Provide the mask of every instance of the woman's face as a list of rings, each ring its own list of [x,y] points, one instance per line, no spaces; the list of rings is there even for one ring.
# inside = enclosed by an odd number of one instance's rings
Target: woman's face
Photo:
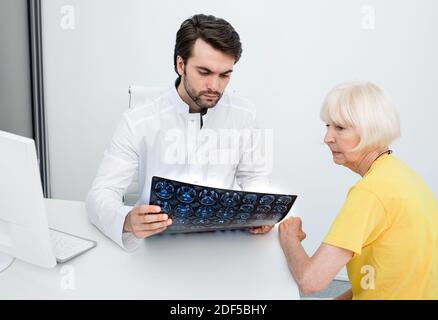
[[[358,132],[354,128],[350,127],[343,127],[336,125],[332,123],[326,124],[327,130],[324,141],[328,146],[332,153],[333,159],[336,164],[343,165],[350,168],[354,167],[360,160],[363,152],[359,151],[350,152],[359,143],[360,139]]]

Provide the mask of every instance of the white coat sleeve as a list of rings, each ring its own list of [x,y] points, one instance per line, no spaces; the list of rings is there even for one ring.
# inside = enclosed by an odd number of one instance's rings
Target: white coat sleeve
[[[125,218],[132,208],[131,206],[125,206],[123,202],[123,196],[125,192],[138,170],[138,146],[134,132],[128,118],[124,115],[118,125],[109,147],[105,151],[104,156],[90,190],[86,198],[86,209],[90,221],[108,237],[126,250],[131,251],[137,248],[140,244],[141,240],[137,238],[131,233],[124,233],[123,229]]]
[[[236,182],[244,191],[263,192],[272,192],[269,177],[272,170],[273,160],[273,137],[272,130],[264,130],[259,127],[255,119],[255,116],[251,116],[247,125],[247,129],[242,132],[241,139],[242,151],[236,171]]]

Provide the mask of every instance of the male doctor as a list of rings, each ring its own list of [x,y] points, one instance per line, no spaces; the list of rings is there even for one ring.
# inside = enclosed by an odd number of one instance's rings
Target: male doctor
[[[106,151],[96,177],[86,199],[86,207],[90,220],[106,235],[128,251],[138,247],[142,239],[163,231],[173,222],[166,213],[160,213],[160,207],[148,205],[151,179],[155,175],[177,180],[223,188],[232,189],[235,181],[244,190],[260,191],[269,187],[267,164],[256,160],[255,153],[262,154],[260,141],[252,134],[256,130],[255,113],[250,102],[225,91],[236,63],[240,58],[242,51],[239,35],[227,21],[210,15],[198,14],[184,21],[177,32],[174,54],[174,66],[178,76],[175,84],[152,102],[125,112]],[[123,196],[134,176],[138,175],[140,196],[135,207],[123,204]],[[251,233],[267,233],[272,226],[249,228]]]

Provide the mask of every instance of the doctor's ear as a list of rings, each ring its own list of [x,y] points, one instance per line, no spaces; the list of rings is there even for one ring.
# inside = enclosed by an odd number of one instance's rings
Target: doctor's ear
[[[177,70],[179,75],[182,76],[184,73],[185,67],[185,63],[182,57],[178,55],[177,58]]]

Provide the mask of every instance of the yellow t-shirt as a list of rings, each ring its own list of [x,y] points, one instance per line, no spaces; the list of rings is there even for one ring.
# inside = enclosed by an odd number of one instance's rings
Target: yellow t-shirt
[[[385,155],[378,158],[361,180],[349,190],[346,200],[323,241],[328,244],[350,250],[354,253],[353,258],[346,265],[353,292],[353,299],[438,299],[438,204],[431,191],[417,174],[400,160],[390,155]]]

